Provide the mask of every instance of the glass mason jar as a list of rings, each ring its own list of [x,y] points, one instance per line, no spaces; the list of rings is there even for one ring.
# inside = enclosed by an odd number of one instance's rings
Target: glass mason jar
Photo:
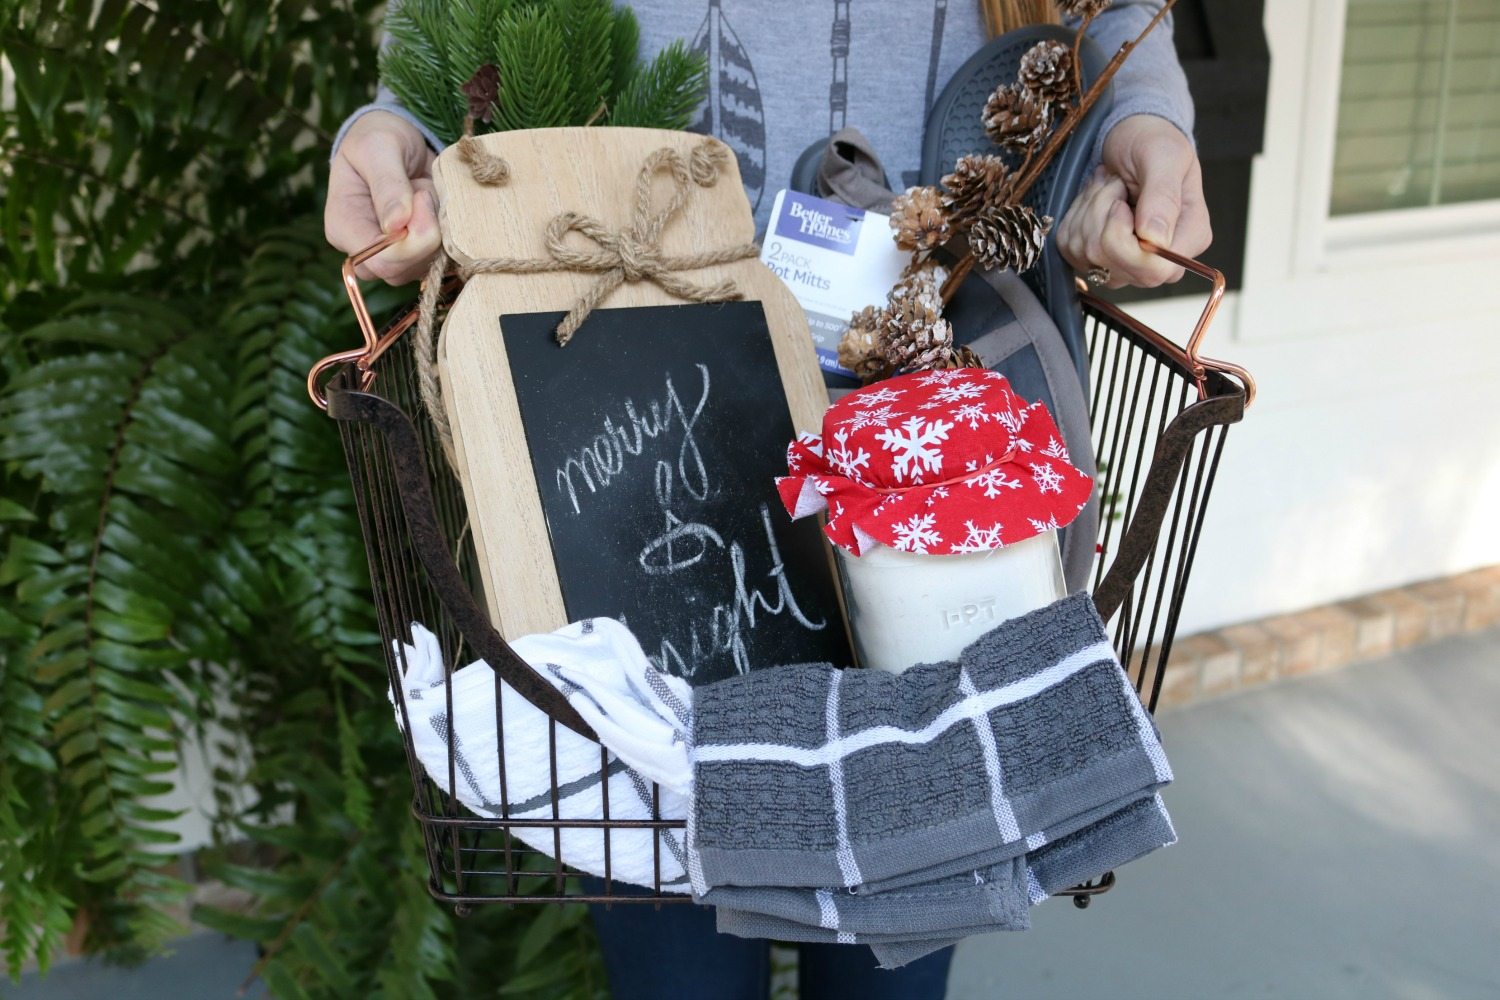
[[[1056,530],[1051,530],[993,550],[959,555],[925,555],[877,545],[859,557],[835,546],[857,658],[862,666],[898,673],[916,664],[954,659],[967,645],[1002,622],[1055,602],[1066,594]]]

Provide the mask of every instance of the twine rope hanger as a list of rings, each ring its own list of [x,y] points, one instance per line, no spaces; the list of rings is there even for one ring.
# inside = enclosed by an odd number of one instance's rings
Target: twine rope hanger
[[[565,346],[593,310],[624,282],[651,281],[676,298],[696,302],[718,302],[741,298],[741,291],[732,279],[703,285],[678,273],[758,256],[760,248],[754,241],[686,254],[664,254],[658,244],[664,229],[678,216],[696,186],[706,188],[715,185],[730,154],[723,144],[706,139],[685,156],[666,146],[649,155],[637,173],[631,222],[617,233],[589,215],[568,211],[557,214],[543,231],[547,258],[478,258],[457,271],[462,278],[491,273],[529,274],[568,271],[596,274],[600,277],[583,292],[556,328],[558,344]],[[451,466],[457,468],[451,430],[442,401],[435,359],[435,331],[439,292],[451,261],[441,248],[433,261],[421,291],[416,338],[418,388]],[[466,136],[469,142],[460,141],[460,156],[477,182],[491,187],[508,182],[509,168],[505,161]],[[672,182],[665,202],[658,205],[653,195],[654,179],[664,169]],[[568,243],[569,233],[576,233],[594,244],[591,250]]]

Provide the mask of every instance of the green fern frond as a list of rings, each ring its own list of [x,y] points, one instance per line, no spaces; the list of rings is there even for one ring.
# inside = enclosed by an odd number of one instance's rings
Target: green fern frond
[[[0,161],[7,187],[26,196],[6,199],[0,219],[6,249],[0,283],[8,291],[66,284],[85,275],[117,283],[127,274],[156,269],[168,284],[202,287],[212,274],[242,257],[271,216],[254,211],[263,197],[283,212],[313,209],[314,174],[342,114],[367,98],[367,83],[346,71],[370,51],[369,0],[322,10],[314,20],[303,16],[305,4],[268,0],[252,15],[210,4],[75,3],[18,6],[14,17],[0,18],[0,47],[15,84],[17,101],[0,113]]]
[[[59,769],[34,672],[20,650],[34,644],[39,629],[0,604],[0,886],[0,943],[11,978],[19,976],[25,958],[34,956],[43,972],[70,928],[72,904],[65,889],[57,884],[63,873],[53,858],[48,831],[56,824],[51,790]],[[0,500],[0,538],[8,555],[0,566],[0,584],[9,584],[24,574],[26,545],[11,546],[13,527],[24,529],[36,519],[15,501]],[[8,493],[11,484],[0,478]]]
[[[29,342],[56,355],[13,378],[0,398],[0,458],[54,495],[50,528],[65,530],[62,547],[11,545],[25,565],[12,564],[17,612],[35,625],[35,641],[23,651],[39,689],[64,780],[56,790],[88,850],[69,894],[93,913],[90,931],[101,945],[150,946],[179,930],[161,912],[183,887],[157,874],[160,850],[177,841],[163,826],[180,815],[151,802],[172,789],[165,778],[175,769],[181,676],[190,659],[178,636],[179,622],[205,629],[211,618],[200,603],[204,556],[225,524],[224,502],[237,462],[229,444],[226,369],[213,334],[155,303],[112,297],[82,300],[54,321],[29,331]]]
[[[215,836],[204,865],[251,896],[249,912],[197,911],[199,921],[257,942],[266,955],[261,977],[276,996],[425,996],[480,992],[485,967],[560,979],[575,995],[601,996],[603,979],[586,928],[565,928],[520,968],[516,950],[538,909],[494,910],[458,924],[427,895],[426,856],[409,812],[410,777],[386,699],[365,557],[335,425],[307,403],[302,379],[313,360],[356,339],[317,213],[328,139],[348,110],[369,99],[378,9],[374,0],[327,6],[292,0],[227,5],[83,0],[0,3],[0,69],[17,99],[0,107],[0,945],[12,976],[33,959],[44,969],[68,934],[86,927],[85,949],[137,959],[176,934],[182,884],[162,873],[177,843],[161,794],[190,734],[211,746]],[[456,133],[463,115],[450,86],[477,53],[496,60],[494,34],[455,35],[416,17],[410,38],[430,29],[453,45],[427,52],[427,72],[412,79]],[[487,22],[550,7],[553,0],[442,0],[429,6]],[[611,67],[623,60],[621,15],[611,20]],[[387,310],[409,293],[371,290],[371,309]],[[563,112],[572,116],[593,84],[563,91]]]

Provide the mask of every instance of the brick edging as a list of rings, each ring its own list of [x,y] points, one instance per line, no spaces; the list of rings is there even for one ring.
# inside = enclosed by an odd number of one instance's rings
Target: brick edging
[[[1340,668],[1452,635],[1484,629],[1500,623],[1500,569],[1498,565],[1453,576],[1386,590],[1336,603],[1181,637],[1174,643],[1157,709],[1177,707],[1285,678]]]

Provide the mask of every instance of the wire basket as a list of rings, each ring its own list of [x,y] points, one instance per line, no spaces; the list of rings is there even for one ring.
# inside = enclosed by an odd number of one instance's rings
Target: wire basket
[[[652,835],[656,880],[644,894],[619,895],[611,880],[612,839],[624,831],[681,830],[685,822],[660,818],[660,789],[651,788],[652,819],[611,819],[608,780],[602,781],[602,818],[570,819],[559,808],[557,739],[560,725],[593,736],[565,699],[513,652],[484,612],[476,554],[466,523],[464,498],[418,397],[411,339],[401,336],[416,318],[412,311],[376,332],[353,279],[353,267],[385,246],[379,243],[346,262],[344,274],[367,345],[323,360],[309,374],[309,392],[339,425],[369,559],[376,610],[396,712],[402,721],[414,793],[411,810],[423,833],[432,895],[464,911],[472,904],[569,901],[661,904],[690,898],[661,891],[663,836]],[[1228,426],[1240,420],[1255,390],[1248,373],[1236,366],[1197,357],[1197,347],[1223,293],[1223,277],[1195,261],[1157,251],[1215,283],[1213,295],[1186,348],[1179,347],[1102,300],[1082,294],[1091,378],[1091,420],[1100,476],[1102,509],[1093,595],[1123,664],[1147,708],[1154,709],[1163,681]],[[549,716],[551,818],[480,817],[461,806],[454,792],[461,777],[450,741],[447,772],[435,780],[426,774],[412,743],[399,642],[416,621],[435,633],[448,669],[482,657],[495,672],[501,802],[509,802],[503,732],[506,722],[498,686],[502,680]],[[581,833],[602,837],[604,888],[591,895],[560,861],[562,837]],[[1066,891],[1081,906],[1114,883],[1113,873]],[[552,841],[554,851],[538,852],[509,834],[527,828]],[[600,774],[607,775],[608,753],[600,748]],[[443,690],[451,719],[452,683]]]

